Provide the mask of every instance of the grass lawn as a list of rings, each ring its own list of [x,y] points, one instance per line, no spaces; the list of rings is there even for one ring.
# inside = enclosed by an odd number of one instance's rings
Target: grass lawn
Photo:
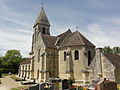
[[[15,79],[19,79],[21,78],[17,77],[17,74],[10,74],[12,75],[6,74],[2,74],[3,78],[5,76],[11,76],[9,77],[15,80]]]
[[[15,74],[9,76],[11,77],[11,78],[15,80],[16,79],[21,79],[15,76],[18,76]]]
[[[27,86],[22,86],[18,87],[10,89],[11,90],[21,90],[23,87],[23,89],[27,89],[29,87]]]
[[[9,76],[11,75],[5,73],[1,75],[4,77],[5,76]]]
[[[21,79],[17,77],[16,78],[17,74],[10,74],[12,75],[6,74],[2,74],[3,78],[5,76],[9,76],[13,79],[15,80],[16,79]]]

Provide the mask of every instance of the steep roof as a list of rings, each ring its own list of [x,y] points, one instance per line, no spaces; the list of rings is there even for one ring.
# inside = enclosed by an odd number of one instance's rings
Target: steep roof
[[[44,43],[47,48],[55,48],[55,43],[57,39],[57,37],[48,35],[45,35],[41,34],[42,39]]]
[[[45,13],[44,8],[42,7],[40,12],[35,22],[34,26],[39,23],[40,24],[50,25],[49,21],[46,14]]]
[[[70,46],[74,46],[79,45],[79,46],[83,45],[88,46],[94,46],[90,41],[85,38],[82,34],[77,31],[72,33],[70,29],[69,30],[57,36],[55,36],[45,35],[41,34],[42,39],[45,44],[46,47],[51,48],[56,48],[56,46],[61,47]]]
[[[57,36],[57,40],[58,38],[56,46],[57,44],[59,46],[62,41],[70,34],[72,33],[70,29],[67,30],[67,31]]]
[[[76,31],[76,32],[71,33],[61,42],[60,47],[69,46],[80,45],[93,46],[95,45],[93,44],[83,36],[80,32]]]
[[[104,54],[104,56],[116,67],[114,68],[120,69],[120,56],[117,54]]]
[[[29,59],[25,60],[24,61],[20,63],[20,65],[25,64],[30,64],[31,62],[31,60]]]

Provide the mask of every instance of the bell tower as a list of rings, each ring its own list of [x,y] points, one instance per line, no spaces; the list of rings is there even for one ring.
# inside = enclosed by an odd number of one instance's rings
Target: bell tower
[[[40,32],[42,34],[46,35],[50,35],[50,24],[48,19],[46,15],[43,7],[42,7],[40,12],[35,22],[33,28],[34,28],[34,32],[36,35],[36,32]]]

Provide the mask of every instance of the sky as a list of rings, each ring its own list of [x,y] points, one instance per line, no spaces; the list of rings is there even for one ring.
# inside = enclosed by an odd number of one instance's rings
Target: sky
[[[120,0],[0,0],[0,56],[3,56],[6,52],[7,50],[14,49],[20,50],[23,57],[28,57],[31,49],[31,39],[33,31],[33,26],[35,21],[42,6],[41,4],[43,1],[44,5],[43,6],[51,25],[51,30],[50,28],[51,35],[57,35],[69,29],[73,32],[77,30],[81,33],[88,39],[97,47],[112,46],[110,47],[120,46]],[[75,27],[77,26],[78,28]]]

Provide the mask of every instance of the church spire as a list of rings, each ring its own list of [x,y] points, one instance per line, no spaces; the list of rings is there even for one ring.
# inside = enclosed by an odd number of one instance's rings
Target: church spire
[[[50,26],[49,20],[48,19],[46,15],[43,7],[42,7],[40,12],[35,22],[34,27],[38,24],[42,24],[45,25]]]
[[[40,12],[34,24],[33,29],[34,27],[34,32],[36,32],[35,35],[38,33],[40,33],[46,35],[50,35],[50,24],[48,19],[46,15],[43,7],[42,7]]]

